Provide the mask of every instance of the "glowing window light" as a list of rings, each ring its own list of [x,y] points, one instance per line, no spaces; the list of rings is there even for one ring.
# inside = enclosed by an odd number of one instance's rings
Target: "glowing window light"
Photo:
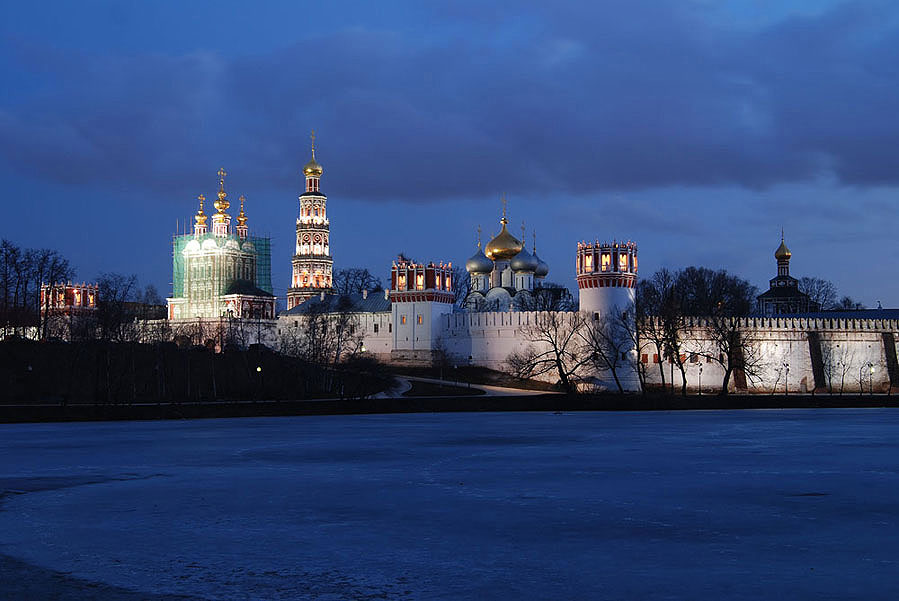
[[[628,258],[626,253],[619,253],[619,271],[627,271],[628,267]]]
[[[611,263],[611,257],[610,253],[603,253],[601,256],[601,270],[604,272],[609,271]]]
[[[424,288],[424,275],[419,273],[416,277],[416,289],[419,290],[423,290]]]

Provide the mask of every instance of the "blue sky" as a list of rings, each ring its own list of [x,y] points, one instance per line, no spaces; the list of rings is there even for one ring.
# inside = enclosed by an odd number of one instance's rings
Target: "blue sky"
[[[508,194],[511,225],[537,228],[539,254],[551,265],[550,279],[573,287],[574,248],[578,239],[634,239],[640,246],[641,272],[691,265],[727,268],[763,288],[775,272],[773,255],[783,226],[793,255],[792,273],[830,278],[841,290],[868,305],[899,306],[894,220],[899,172],[899,7],[889,2],[745,2],[633,0],[616,2],[285,3],[189,2],[104,2],[5,4],[0,18],[0,181],[5,197],[2,235],[23,245],[56,248],[69,257],[83,280],[103,271],[132,272],[167,294],[171,282],[170,239],[177,221],[194,213],[196,195],[215,196],[217,168],[226,167],[231,198],[246,194],[251,230],[272,236],[274,285],[281,296],[289,278],[301,167],[308,159],[308,130],[315,128],[330,216],[335,267],[363,266],[384,277],[395,253],[460,263],[472,254],[479,223],[487,236],[498,229],[500,193]]]

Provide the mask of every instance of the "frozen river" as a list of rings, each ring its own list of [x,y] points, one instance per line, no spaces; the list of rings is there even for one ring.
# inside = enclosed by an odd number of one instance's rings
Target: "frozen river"
[[[631,600],[654,599],[899,599],[899,409],[646,413],[530,413],[424,414],[204,420],[189,421],[0,425],[0,583],[0,597],[121,600],[166,599],[422,599]]]

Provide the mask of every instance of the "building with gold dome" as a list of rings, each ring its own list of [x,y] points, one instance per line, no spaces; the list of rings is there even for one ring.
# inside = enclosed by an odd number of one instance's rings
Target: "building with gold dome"
[[[799,290],[799,281],[790,275],[789,266],[792,254],[786,244],[782,233],[781,242],[774,254],[777,264],[777,275],[769,281],[769,289],[757,297],[757,303],[758,313],[767,316],[785,314],[801,314],[818,311],[821,309],[808,295]]]
[[[324,169],[317,161],[315,155],[315,136],[313,131],[312,136],[311,160],[304,165],[305,190],[299,197],[299,208],[296,223],[296,243],[292,263],[291,283],[287,293],[287,310],[292,309],[311,297],[333,293],[332,280],[333,261],[330,251],[330,242],[329,221],[327,215],[327,197],[320,189],[320,180]]]
[[[218,173],[220,185],[214,205],[216,212],[212,214],[212,232],[208,228],[209,217],[205,213],[205,195],[198,195],[199,206],[194,218],[192,232],[175,236],[173,242],[173,294],[167,299],[169,320],[208,320],[226,318],[270,320],[275,318],[275,297],[272,292],[270,238],[250,236],[244,196],[240,196],[240,209],[233,227],[229,212],[230,204],[225,187],[226,172],[221,168]]]
[[[469,273],[471,284],[465,304],[469,310],[479,311],[488,310],[498,311],[527,310],[533,306],[535,288],[540,288],[549,271],[548,265],[536,255],[536,237],[531,252],[527,251],[523,240],[526,235],[522,225],[522,240],[519,240],[507,230],[508,221],[506,213],[507,202],[504,196],[500,232],[490,240],[482,251],[479,227],[476,253],[466,261],[466,269]]]

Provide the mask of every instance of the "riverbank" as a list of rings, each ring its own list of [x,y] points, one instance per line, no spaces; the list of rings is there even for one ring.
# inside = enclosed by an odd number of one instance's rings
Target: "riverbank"
[[[463,396],[390,398],[355,400],[252,401],[230,402],[120,404],[56,404],[0,405],[0,423],[182,419],[281,416],[449,412],[549,411],[655,411],[820,408],[899,407],[899,396],[874,395],[856,396],[842,395],[732,395],[725,397],[705,395],[700,396],[626,395],[569,396],[554,394],[531,394],[518,396]]]

